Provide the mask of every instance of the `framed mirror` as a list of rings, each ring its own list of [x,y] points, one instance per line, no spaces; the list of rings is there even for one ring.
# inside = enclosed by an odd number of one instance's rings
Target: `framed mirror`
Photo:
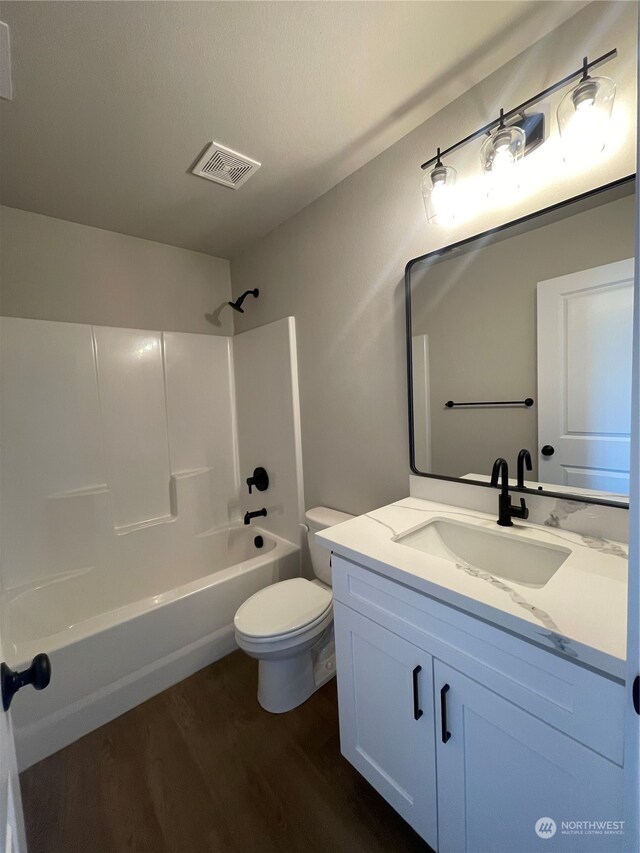
[[[443,479],[461,479],[488,487],[494,459],[505,456],[515,488],[517,454],[523,447],[531,451],[532,471],[525,471],[524,490],[589,502],[628,506],[634,257],[635,253],[635,175],[630,176],[409,262],[405,274],[409,408],[410,465],[415,474]]]

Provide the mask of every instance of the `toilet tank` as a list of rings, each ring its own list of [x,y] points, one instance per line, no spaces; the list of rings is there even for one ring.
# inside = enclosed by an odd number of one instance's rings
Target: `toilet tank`
[[[314,575],[323,582],[331,586],[330,551],[317,543],[315,539],[315,533],[353,518],[352,515],[325,507],[317,507],[306,511],[305,518],[308,529],[308,543]]]

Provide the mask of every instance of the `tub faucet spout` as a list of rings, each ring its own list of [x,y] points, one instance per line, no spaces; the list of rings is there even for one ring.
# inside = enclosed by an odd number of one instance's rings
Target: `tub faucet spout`
[[[264,516],[265,518],[267,515],[267,511],[264,507],[261,509],[256,511],[250,512],[246,512],[244,516],[244,525],[249,525],[252,519],[258,517]]]

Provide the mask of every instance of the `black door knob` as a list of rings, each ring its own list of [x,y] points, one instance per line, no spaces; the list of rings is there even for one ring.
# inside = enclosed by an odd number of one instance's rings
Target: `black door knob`
[[[543,446],[541,450],[541,454],[546,457],[550,457],[550,456],[554,455],[555,449],[553,446],[547,444]]]
[[[3,662],[0,667],[1,688],[3,709],[8,711],[15,693],[27,684],[31,684],[37,690],[41,690],[47,687],[51,678],[51,666],[49,657],[42,653],[35,656],[29,668],[20,672],[10,669],[7,664]]]

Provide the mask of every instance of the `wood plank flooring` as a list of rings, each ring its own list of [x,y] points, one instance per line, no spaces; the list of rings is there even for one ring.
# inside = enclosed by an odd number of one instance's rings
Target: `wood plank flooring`
[[[340,755],[335,679],[326,685],[301,707],[283,715],[270,715],[257,705],[257,661],[237,651],[25,771],[20,777],[30,853],[304,853],[433,853],[417,835]]]

